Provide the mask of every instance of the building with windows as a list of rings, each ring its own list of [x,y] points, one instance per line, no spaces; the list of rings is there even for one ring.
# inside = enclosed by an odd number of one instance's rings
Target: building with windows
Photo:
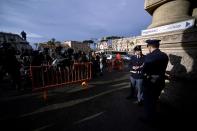
[[[132,52],[135,41],[135,38],[133,37],[130,37],[126,38],[116,39],[112,40],[112,49],[116,51],[121,51]]]
[[[110,40],[102,41],[98,43],[97,44],[97,50],[107,50],[122,51],[131,52],[133,51],[133,47],[135,43],[136,40],[135,37],[129,37],[127,38],[122,38]]]
[[[85,51],[83,52],[87,53],[91,51],[91,49],[88,43],[84,43],[79,41],[70,41],[66,40],[68,41],[64,41],[62,45],[63,47],[72,48],[73,48],[75,52],[81,51]]]

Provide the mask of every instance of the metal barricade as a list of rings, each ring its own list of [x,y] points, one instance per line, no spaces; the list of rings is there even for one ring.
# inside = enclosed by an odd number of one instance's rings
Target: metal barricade
[[[113,69],[119,70],[123,70],[124,64],[123,59],[119,60],[115,59],[113,61],[112,67],[113,65]]]
[[[86,62],[88,63],[75,63],[71,66],[61,67],[62,68],[58,67],[49,65],[35,66],[30,66],[30,73],[32,81],[32,90],[35,91],[44,91],[44,99],[47,99],[45,98],[47,94],[46,94],[49,89],[53,88],[57,88],[62,87],[66,85],[75,83],[86,82],[92,78],[92,63],[90,62]]]

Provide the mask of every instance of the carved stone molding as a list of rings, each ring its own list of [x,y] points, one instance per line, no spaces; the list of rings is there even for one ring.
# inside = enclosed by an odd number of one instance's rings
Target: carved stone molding
[[[196,41],[197,43],[197,29],[193,29],[191,30],[183,31],[171,32],[160,34],[153,35],[147,36],[140,36],[136,38],[136,43],[134,44],[141,44],[146,43],[144,42],[148,39],[160,39],[162,44],[177,43],[189,42],[193,42]]]
[[[167,2],[172,0],[145,0],[145,2],[144,6],[145,10],[147,10],[151,15],[154,10],[155,9],[162,4],[166,3]]]

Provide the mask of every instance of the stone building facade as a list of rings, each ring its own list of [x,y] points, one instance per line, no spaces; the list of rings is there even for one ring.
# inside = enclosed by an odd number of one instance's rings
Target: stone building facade
[[[108,50],[121,51],[125,51],[131,53],[133,51],[133,47],[136,41],[136,38],[134,37],[130,37],[126,38],[114,39],[109,42],[110,41],[104,41],[97,43],[97,50]]]
[[[197,17],[197,11],[196,0],[145,0],[145,10],[153,16],[151,25],[148,27],[151,28],[156,27],[169,24],[175,23],[181,21],[187,20],[195,17],[196,19]]]
[[[175,55],[179,57],[181,57],[181,62],[180,64],[184,65],[186,67],[187,73],[192,73],[195,69],[195,73],[197,71],[197,67],[195,66],[193,66],[195,59],[192,58],[194,57],[195,58],[197,57],[195,53],[196,53],[197,47],[195,44],[197,41],[197,30],[195,29],[191,30],[183,31],[170,32],[161,34],[159,34],[148,36],[138,36],[136,39],[136,45],[142,45],[143,49],[143,53],[148,53],[147,48],[146,50],[146,45],[145,41],[148,39],[160,39],[161,41],[160,49],[165,52],[169,55]],[[173,65],[170,63],[169,62],[167,70],[169,71],[172,69]],[[180,73],[174,75],[180,75],[184,76],[181,71],[177,71]],[[192,53],[193,57],[191,56]],[[190,76],[193,77],[195,76]]]
[[[196,70],[197,72],[196,67],[192,66],[196,63],[194,63],[195,59],[193,59],[193,57],[196,58],[196,52],[197,44],[193,44],[197,41],[197,29],[195,25],[194,27],[186,30],[175,31],[173,32],[169,32],[145,36],[141,36],[137,37],[136,42],[136,44],[143,44],[146,39],[152,39],[156,38],[161,40],[161,49],[169,54],[171,54],[182,57],[182,59],[181,64],[182,64],[186,67],[187,71],[187,73],[192,72],[193,75]],[[152,22],[148,28],[150,28],[162,26],[186,20],[196,18],[196,9],[197,7],[194,1],[196,0],[145,0],[145,10],[149,12],[153,17]],[[169,65],[168,70],[170,70],[170,62]],[[144,47],[144,52],[146,52],[146,50]],[[189,54],[190,54],[193,53],[192,57]]]
[[[133,50],[133,46],[135,42],[135,38],[133,37],[129,38],[124,38],[112,40],[112,49],[116,51],[121,51],[132,52]]]
[[[111,45],[109,45],[108,41],[100,41],[102,42],[98,42],[96,46],[96,49],[99,50],[111,50],[112,49]]]
[[[70,48],[73,48],[75,52],[81,51],[85,51],[83,52],[87,53],[91,51],[90,45],[89,47],[88,43],[84,43],[79,41],[64,41],[62,45],[62,46]]]

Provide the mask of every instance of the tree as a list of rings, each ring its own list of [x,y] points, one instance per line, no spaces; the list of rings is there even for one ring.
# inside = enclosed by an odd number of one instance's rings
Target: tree
[[[106,40],[119,39],[123,38],[125,37],[115,36],[109,36],[105,38]]]
[[[47,44],[45,43],[39,43],[38,46],[38,50],[41,50],[46,47]]]
[[[55,46],[55,40],[56,42],[55,38],[53,38],[47,42],[47,45],[51,48]]]
[[[100,42],[104,42],[108,40],[102,39],[101,38]]]
[[[34,43],[36,49],[38,49],[38,43]]]
[[[52,38],[51,41],[53,43],[55,43],[56,39],[54,38]]]
[[[55,46],[61,46],[61,42],[59,41],[55,41]]]
[[[92,40],[84,40],[83,43],[94,43],[94,41]]]

